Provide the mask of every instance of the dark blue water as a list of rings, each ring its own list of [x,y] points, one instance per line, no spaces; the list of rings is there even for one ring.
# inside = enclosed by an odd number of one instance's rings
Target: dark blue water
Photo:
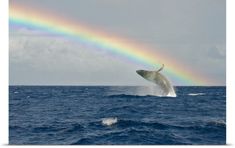
[[[184,144],[226,144],[226,87],[176,87],[177,97],[160,97],[148,95],[140,96],[136,90],[146,90],[149,88],[143,87],[109,87],[95,86],[93,87],[85,86],[10,86],[9,113],[9,144],[16,144],[84,144],[139,144],[170,145],[175,144],[179,145]],[[118,121],[114,124],[109,126],[101,124],[103,119],[111,117],[116,117]]]

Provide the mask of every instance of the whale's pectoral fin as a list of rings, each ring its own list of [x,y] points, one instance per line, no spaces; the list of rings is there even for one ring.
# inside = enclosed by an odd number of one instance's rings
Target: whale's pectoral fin
[[[157,72],[160,72],[162,69],[163,71],[164,65],[163,63],[162,66],[159,70],[155,71]]]

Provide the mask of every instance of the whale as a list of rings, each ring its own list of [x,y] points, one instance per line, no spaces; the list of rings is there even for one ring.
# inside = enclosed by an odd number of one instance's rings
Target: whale
[[[137,75],[138,74],[146,80],[147,80],[159,86],[162,91],[162,96],[169,96],[176,97],[175,91],[173,86],[172,86],[170,82],[164,75],[160,73],[163,69],[164,67],[164,63],[161,68],[155,71],[141,70],[136,70]]]

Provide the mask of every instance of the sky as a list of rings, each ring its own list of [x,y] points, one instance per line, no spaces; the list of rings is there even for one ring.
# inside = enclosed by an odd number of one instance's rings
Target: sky
[[[22,5],[40,11],[47,11],[54,15],[69,19],[103,31],[111,35],[121,37],[131,42],[149,46],[157,52],[163,53],[181,63],[190,67],[196,72],[200,73],[205,78],[209,78],[213,81],[205,85],[225,85],[226,81],[226,5],[225,0],[127,0],[123,1],[99,0],[40,0],[10,0],[10,5]],[[10,56],[9,66],[10,74],[10,85],[148,85],[150,84],[134,72],[138,69],[143,69],[140,64],[134,64],[125,59],[118,56],[110,56],[105,50],[97,50],[90,46],[75,42],[63,37],[53,35],[49,35],[36,29],[28,28],[24,26],[15,28],[10,26],[9,50]],[[168,76],[168,79],[175,85],[188,85],[184,83]]]

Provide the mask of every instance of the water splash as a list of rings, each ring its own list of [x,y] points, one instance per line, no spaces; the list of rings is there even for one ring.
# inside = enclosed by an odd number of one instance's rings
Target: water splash
[[[174,89],[167,94],[166,95],[163,89],[162,91],[162,88],[160,86],[156,85],[149,85],[151,86],[139,87],[138,88],[136,91],[136,95],[145,96],[149,95],[153,96],[164,97],[176,97],[176,95]]]
[[[109,118],[103,118],[102,120],[102,124],[108,126],[112,125],[116,123],[117,123],[118,119],[117,121],[117,117],[111,117]]]
[[[116,91],[114,92],[112,91],[107,94],[107,96],[116,96],[121,95],[121,96],[125,95],[130,96],[149,96],[166,97],[176,97],[176,95],[174,91],[171,91],[167,94],[165,94],[164,90],[160,89],[162,88],[157,85],[152,85],[154,84],[147,86],[125,87],[124,88],[119,90],[118,92]]]

